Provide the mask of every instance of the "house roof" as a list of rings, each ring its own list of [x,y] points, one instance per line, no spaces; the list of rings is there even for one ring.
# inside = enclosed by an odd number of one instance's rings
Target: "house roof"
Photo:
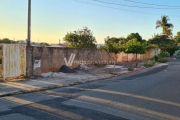
[[[48,46],[49,47],[56,47],[67,48],[67,45],[63,44],[57,44]]]

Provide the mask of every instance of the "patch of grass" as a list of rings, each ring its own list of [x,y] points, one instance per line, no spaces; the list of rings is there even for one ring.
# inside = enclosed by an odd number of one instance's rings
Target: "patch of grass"
[[[110,72],[110,74],[115,75],[119,75],[116,73]]]
[[[97,67],[105,67],[107,65],[105,64],[100,64],[94,63],[93,65]]]
[[[134,71],[134,68],[128,68],[129,71]]]
[[[69,86],[80,85],[78,84],[83,84],[83,82],[76,82],[72,84],[69,84]]]
[[[144,64],[144,65],[146,68],[151,67],[154,65],[152,64]]]
[[[145,67],[148,68],[146,67],[150,67],[154,66],[155,62],[150,62],[152,63],[148,63],[144,64]]]
[[[166,63],[168,61],[164,59],[160,60],[157,61],[161,63]]]

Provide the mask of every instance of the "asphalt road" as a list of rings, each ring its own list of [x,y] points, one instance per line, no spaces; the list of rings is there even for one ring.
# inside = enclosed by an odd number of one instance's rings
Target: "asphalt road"
[[[63,119],[72,120],[88,119],[97,120],[147,120],[180,120],[180,61],[175,61],[168,64],[148,71],[140,72],[127,75],[106,80],[98,81],[75,86],[68,87],[55,89],[33,93],[10,96],[0,98],[0,120],[59,120]]]

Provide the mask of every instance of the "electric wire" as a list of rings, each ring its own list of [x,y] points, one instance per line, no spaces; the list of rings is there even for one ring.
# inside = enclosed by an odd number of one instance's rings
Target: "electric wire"
[[[164,8],[160,7],[162,8],[157,7],[153,7],[141,6],[131,5],[119,4],[121,3],[108,2],[100,0],[91,0],[94,1],[106,4],[117,5],[121,6],[130,7],[140,8],[143,9],[141,8],[146,9],[169,9],[167,10],[172,9],[180,9],[180,8],[176,7],[177,8],[170,8],[172,7],[166,8]]]
[[[157,4],[147,3],[141,2],[130,0],[123,0],[125,1],[134,3],[139,4],[149,5],[153,6],[157,6],[170,7],[180,7],[180,6],[176,6],[164,5]]]
[[[82,1],[78,0],[72,0],[74,1],[85,4],[96,6],[106,8],[118,10],[123,11],[125,11],[137,13],[144,14],[157,15],[163,15],[161,14],[152,13],[144,12],[136,11],[124,9],[117,8],[106,6],[96,4]],[[174,15],[169,15],[167,16],[179,17],[180,17],[180,16]]]

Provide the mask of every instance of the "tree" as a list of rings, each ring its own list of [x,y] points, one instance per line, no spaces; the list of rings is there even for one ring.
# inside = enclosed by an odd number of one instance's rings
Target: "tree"
[[[49,44],[44,42],[40,43],[40,46],[45,47],[45,46],[49,46]]]
[[[177,46],[176,45],[175,41],[168,37],[168,35],[155,35],[154,37],[148,40],[148,43],[157,47],[164,51],[166,51],[170,48]]]
[[[0,43],[2,43],[9,44],[14,43],[16,42],[7,38],[2,38],[4,39],[0,39]]]
[[[170,21],[169,17],[165,15],[163,15],[162,17],[161,15],[161,20],[157,20],[156,23],[156,29],[161,27],[162,29],[162,34],[167,35],[171,37],[172,37],[173,33],[172,35],[172,30],[174,26],[173,25],[173,24],[167,22]]]
[[[178,43],[180,43],[180,31],[178,32],[177,33],[177,34],[174,38],[174,40]]]
[[[86,27],[85,27],[81,30],[74,31],[72,34],[71,32],[66,34],[64,38],[64,41],[67,43],[68,47],[73,48],[96,48],[96,42],[97,44],[95,37],[93,35],[92,31],[90,30]]]
[[[177,43],[175,42],[176,41],[170,38],[166,35],[155,35],[153,38],[149,39],[148,44],[152,46],[154,46],[161,49],[162,51],[166,51],[170,53],[170,56],[172,56],[177,49],[178,51]]]
[[[118,56],[117,57],[118,53],[119,53],[125,50],[124,49],[125,38],[116,38],[114,37],[110,38],[109,35],[106,39],[105,37],[105,46],[100,46],[100,49],[103,50],[104,50],[110,53],[114,53],[115,55],[115,61],[117,64],[117,60]],[[114,70],[115,68],[115,62],[114,64]]]
[[[117,54],[125,49],[123,49],[123,44],[125,43],[125,39],[123,38],[119,38],[111,37],[113,38],[108,37],[106,38],[105,39],[105,44],[104,49],[108,52]]]
[[[145,52],[145,47],[146,47],[144,43],[140,43],[135,37],[134,39],[132,39],[127,42],[126,41],[125,48],[125,53],[129,53],[136,54],[136,62],[137,60],[137,54],[144,54]],[[137,67],[137,62],[136,65]]]
[[[140,33],[132,33],[127,36],[127,40],[131,40],[135,38],[138,39],[136,40],[140,42],[144,41],[140,35],[138,34]]]

